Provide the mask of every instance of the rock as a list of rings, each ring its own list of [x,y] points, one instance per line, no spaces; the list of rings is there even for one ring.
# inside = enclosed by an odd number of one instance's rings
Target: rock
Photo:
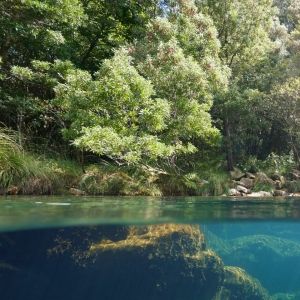
[[[293,171],[289,173],[288,176],[291,180],[299,180],[300,178],[300,171],[295,169],[293,170],[291,170]]]
[[[245,173],[244,173],[240,170],[238,168],[234,168],[234,170],[230,172],[230,174],[231,178],[235,180],[239,180],[245,176]]]
[[[281,197],[289,195],[288,194],[286,191],[282,190],[275,190],[273,194],[275,196],[280,196]]]
[[[11,186],[6,190],[6,194],[9,195],[17,195],[19,192],[19,188],[16,186]]]
[[[261,300],[269,300],[270,297],[266,289],[262,287],[262,286],[258,280],[252,277],[239,267],[225,266],[224,282],[223,287],[215,299],[228,299]]]
[[[75,188],[70,188],[69,191],[70,194],[77,196],[82,196],[87,194],[83,191]]]
[[[291,237],[296,231],[292,230],[293,224],[281,225],[282,229],[285,228],[281,233],[277,232],[280,236],[274,236],[274,230],[272,227],[268,229],[260,227],[265,234],[255,234],[254,229],[251,234],[234,238],[229,240],[217,238],[210,246],[215,249],[218,254],[230,265],[238,265],[244,269],[251,270],[251,275],[259,278],[264,287],[272,291],[277,290],[285,290],[286,286],[292,291],[298,290],[300,285],[300,277],[297,275],[300,268],[300,244],[297,239],[291,241]],[[280,276],[273,276],[270,281],[270,273],[266,274],[266,270],[271,270],[272,274],[280,274]],[[244,297],[230,298],[223,297],[218,299],[245,299]],[[294,300],[300,298],[289,298]],[[261,230],[256,229],[258,233]],[[286,238],[281,237],[286,235]]]
[[[264,197],[271,197],[273,196],[271,192],[261,191],[257,192],[253,192],[247,195],[249,197],[255,197],[259,198]]]
[[[300,193],[292,193],[287,196],[294,197],[299,197],[300,199]]]
[[[236,189],[232,188],[231,190],[230,188],[228,195],[231,196],[241,196],[241,193]]]
[[[246,187],[239,185],[237,185],[236,190],[241,193],[245,194],[249,194],[250,192]]]
[[[255,175],[253,173],[247,172],[246,173],[246,177],[251,179],[255,179]]]
[[[287,181],[285,185],[288,191],[288,192],[292,193],[296,193],[300,192],[300,180],[298,181],[295,180],[291,181]]]
[[[264,184],[268,185],[275,186],[275,182],[264,173],[262,172],[260,172],[256,174],[255,184]]]
[[[270,178],[275,181],[278,180],[280,180],[281,176],[279,173],[275,173],[271,175]]]
[[[283,184],[280,180],[276,180],[275,183],[275,187],[278,191],[279,190],[283,188]]]
[[[262,300],[267,299],[263,288],[257,280],[249,276],[243,269],[234,267],[226,267],[221,259],[217,254],[207,247],[204,235],[199,226],[195,225],[161,224],[163,225],[137,226],[114,226],[105,231],[101,231],[93,226],[90,230],[86,228],[65,232],[61,232],[59,237],[55,241],[56,245],[49,252],[53,259],[59,255],[59,261],[66,259],[71,260],[75,272],[86,270],[88,266],[94,272],[85,272],[85,280],[89,281],[96,276],[101,288],[102,295],[112,295],[111,286],[119,286],[113,292],[113,299],[123,299],[125,294],[127,299],[135,300],[172,299],[199,299],[204,300],[229,299]],[[127,288],[138,286],[138,288]],[[92,294],[94,289],[90,289]]]
[[[238,186],[239,185],[246,187],[247,189],[251,189],[254,185],[254,180],[249,178],[245,178],[247,177],[243,178],[238,182]]]

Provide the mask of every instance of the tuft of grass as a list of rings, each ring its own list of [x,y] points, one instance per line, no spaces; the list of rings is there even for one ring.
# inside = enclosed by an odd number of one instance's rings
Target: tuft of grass
[[[199,195],[206,196],[219,196],[223,194],[227,194],[229,189],[230,182],[230,178],[227,172],[220,172],[217,172],[213,173],[206,178],[206,182],[201,186],[198,192]]]
[[[257,192],[261,191],[272,192],[274,191],[274,186],[272,184],[264,183],[256,183],[252,189],[253,192]]]
[[[13,132],[6,129],[0,129],[0,193],[3,194],[9,191],[12,187],[16,187],[16,193],[25,194],[51,194],[62,193],[68,187],[72,186],[76,180],[76,178],[80,176],[80,168],[73,163],[62,160],[55,160],[26,153],[16,142],[16,136]]]

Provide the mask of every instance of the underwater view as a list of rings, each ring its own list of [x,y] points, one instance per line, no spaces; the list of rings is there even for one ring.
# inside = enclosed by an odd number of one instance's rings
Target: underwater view
[[[19,300],[106,299],[159,299],[189,300],[274,299],[300,299],[300,199],[227,199],[190,197],[182,198],[77,197],[7,197],[0,200],[0,281],[1,299],[10,300]]]

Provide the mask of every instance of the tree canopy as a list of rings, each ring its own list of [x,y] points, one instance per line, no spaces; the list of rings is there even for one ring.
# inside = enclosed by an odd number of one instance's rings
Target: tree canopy
[[[0,2],[0,122],[18,132],[20,143],[37,145],[35,147],[76,149],[124,164],[136,164],[162,165],[167,161],[177,168],[185,160],[201,161],[202,153],[211,147],[217,147],[220,159],[225,155],[229,169],[253,156],[259,158],[265,158],[272,153],[285,154],[293,151],[295,158],[299,161],[299,116],[300,16],[299,1],[295,0],[223,0],[152,0],[126,1],[90,0],[10,0]]]

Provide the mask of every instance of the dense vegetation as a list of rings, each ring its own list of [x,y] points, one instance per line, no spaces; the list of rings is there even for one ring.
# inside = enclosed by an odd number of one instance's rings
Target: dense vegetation
[[[300,166],[300,2],[295,0],[61,0],[8,0],[0,2],[0,153],[0,192],[42,194],[63,192],[66,188],[76,187],[93,194],[221,194],[227,190],[229,182],[227,172],[237,167],[249,171],[268,170],[272,165],[272,172],[284,173]]]

